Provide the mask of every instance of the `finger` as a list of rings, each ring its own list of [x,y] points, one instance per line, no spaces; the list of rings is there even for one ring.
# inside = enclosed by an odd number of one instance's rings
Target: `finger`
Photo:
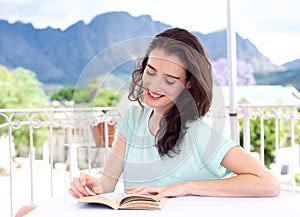
[[[80,197],[76,194],[75,193],[72,188],[69,188],[68,191],[70,194],[72,196],[77,199]]]
[[[159,188],[153,187],[148,187],[146,188],[145,188],[139,191],[138,194],[144,194],[144,195],[146,194],[155,195],[159,194]]]
[[[86,186],[85,185],[85,190],[86,190],[89,196],[93,196],[97,194],[92,190]]]
[[[161,193],[159,193],[154,196],[156,199],[161,199],[167,197],[163,195],[165,194]]]
[[[159,187],[149,186],[143,186],[139,187],[131,191],[131,193],[136,194],[151,194],[155,195],[159,193],[159,189],[160,189]]]
[[[136,189],[138,187],[125,187],[125,190],[128,192],[130,192]]]
[[[125,187],[126,192],[127,191],[130,191],[134,189],[135,188],[137,187]]]
[[[144,188],[146,187],[142,185],[143,186],[138,186],[128,187],[124,188],[129,192],[127,193],[134,193],[138,192]]]
[[[80,176],[80,181],[83,187],[84,186],[86,185],[86,176],[88,176],[84,173],[81,173]]]
[[[71,184],[71,188],[72,188],[74,192],[78,197],[87,196],[88,194],[87,190],[85,189],[85,185],[82,185],[82,183],[80,179],[78,178],[74,178],[73,182]]]
[[[95,186],[94,188],[93,186],[93,191],[95,194],[99,194],[103,193],[103,190],[101,186]]]
[[[71,184],[71,186],[69,190],[69,192],[73,197],[78,198],[85,196],[79,191],[77,189],[74,185],[75,184]]]

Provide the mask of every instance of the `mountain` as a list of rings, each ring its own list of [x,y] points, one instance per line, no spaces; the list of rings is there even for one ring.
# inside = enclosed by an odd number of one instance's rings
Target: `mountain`
[[[284,64],[283,66],[290,70],[299,69],[300,69],[300,59],[299,59],[292,61]]]
[[[11,24],[4,20],[0,20],[0,64],[4,65],[10,68],[21,66],[36,72],[38,79],[44,83],[53,83],[67,85],[74,85],[81,79],[90,79],[100,76],[104,76],[106,72],[115,71],[118,73],[124,72],[137,56],[135,54],[141,54],[146,47],[146,41],[150,42],[148,38],[172,26],[157,21],[153,21],[150,16],[146,15],[135,17],[126,12],[110,12],[96,16],[88,25],[81,21],[75,23],[65,30],[55,29],[49,27],[44,29],[36,29],[30,24],[26,24],[19,22]],[[259,52],[253,44],[248,39],[244,39],[237,34],[237,53],[238,59],[252,64],[255,71],[262,72],[281,70],[281,67],[271,63],[269,59]],[[227,56],[226,45],[226,29],[208,34],[202,34],[198,32],[193,32],[202,42],[212,60]],[[120,67],[116,71],[116,64]]]
[[[257,84],[260,85],[276,85],[291,86],[295,87],[299,92],[300,90],[300,68],[296,69],[290,69],[283,71],[277,71],[266,74],[259,73],[255,73],[254,76],[255,79]]]
[[[275,65],[266,57],[258,51],[254,44],[251,43],[249,39],[244,39],[237,34],[236,35],[237,59],[243,61],[247,63],[251,63],[255,72],[264,73],[273,71],[284,70],[284,67]],[[194,33],[201,41],[203,43],[206,50],[210,56],[212,60],[216,60],[220,58],[227,58],[227,39],[226,35],[227,33],[225,29],[220,31],[213,32],[206,35],[201,34],[197,33]]]
[[[274,71],[267,74],[255,73],[254,76],[257,83],[257,84],[262,85],[278,85],[291,86],[295,87],[299,92],[300,90],[300,59],[298,59],[284,64],[283,65],[286,69],[287,70]]]

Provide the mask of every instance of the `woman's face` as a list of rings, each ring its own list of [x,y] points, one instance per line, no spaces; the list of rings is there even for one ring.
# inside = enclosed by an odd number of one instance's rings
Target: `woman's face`
[[[162,49],[155,49],[150,53],[147,65],[144,71],[143,76],[144,97],[144,101],[149,107],[153,108],[158,112],[162,114],[168,109],[174,105],[176,99],[183,89],[190,87],[190,82],[186,82],[186,71],[184,66],[181,60],[177,56],[168,54]]]

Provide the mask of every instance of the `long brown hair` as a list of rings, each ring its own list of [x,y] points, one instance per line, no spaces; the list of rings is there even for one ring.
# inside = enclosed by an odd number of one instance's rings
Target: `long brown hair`
[[[178,153],[180,147],[176,146],[181,140],[187,129],[186,125],[187,121],[195,120],[195,119],[203,117],[208,111],[211,105],[212,97],[212,72],[210,63],[202,45],[196,36],[186,30],[178,28],[171,28],[155,36],[142,58],[137,61],[135,68],[132,74],[132,78],[128,98],[132,101],[138,101],[141,106],[142,104],[143,84],[142,77],[148,61],[150,53],[155,49],[162,49],[168,54],[177,56],[183,63],[186,69],[186,81],[190,81],[191,87],[188,89],[184,89],[177,98],[174,104],[164,115],[160,122],[160,127],[156,135],[156,143],[160,156],[166,155],[171,156],[170,150],[171,152]]]

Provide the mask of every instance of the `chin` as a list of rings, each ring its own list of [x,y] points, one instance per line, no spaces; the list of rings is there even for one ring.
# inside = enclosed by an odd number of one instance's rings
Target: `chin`
[[[150,101],[144,99],[144,102],[148,107],[153,108],[157,108],[157,107],[156,103],[150,102],[152,101],[148,102]]]

